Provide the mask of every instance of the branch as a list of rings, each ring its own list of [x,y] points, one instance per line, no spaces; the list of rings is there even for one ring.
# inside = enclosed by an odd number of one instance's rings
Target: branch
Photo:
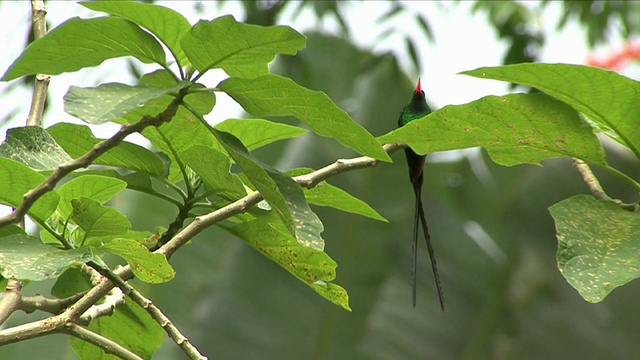
[[[27,126],[42,126],[42,122],[45,105],[47,97],[47,93],[50,80],[50,76],[43,74],[37,74],[35,77],[35,82],[30,111],[27,120]],[[47,11],[43,0],[31,0],[32,10],[32,22],[34,41],[44,37],[47,33],[47,26],[45,18]]]
[[[190,359],[204,360],[208,359],[198,351],[192,344],[176,327],[167,316],[163,314],[161,310],[152,303],[152,301],[146,298],[138,291],[129,285],[130,289],[128,296],[147,311],[151,316],[166,332],[169,336],[183,351]]]
[[[62,299],[52,299],[39,295],[27,297],[23,297],[19,309],[26,313],[31,313],[37,310],[39,310],[53,314],[58,314],[81,298],[86,293],[82,292]]]
[[[4,292],[0,301],[0,324],[3,324],[13,312],[20,308],[21,297],[22,283],[18,281],[13,279],[9,279]]]
[[[116,342],[79,325],[68,323],[59,331],[71,335],[96,346],[103,350],[107,354],[112,354],[122,359],[129,360],[142,360],[144,359]]]
[[[595,175],[592,171],[590,167],[583,161],[574,157],[574,163],[583,180],[590,190],[592,194],[596,199],[603,200],[612,200],[605,192]]]
[[[75,160],[69,161],[61,165],[40,185],[36,188],[31,190],[24,195],[22,203],[10,214],[0,218],[0,228],[6,225],[19,222],[26,214],[33,204],[42,196],[53,189],[60,180],[73,171],[82,168],[87,167],[101,155],[120,144],[128,135],[139,132],[149,126],[157,126],[172,119],[175,115],[181,102],[181,97],[176,97],[162,113],[154,117],[145,116],[142,120],[134,124],[122,126],[120,130],[110,138],[100,143],[95,145],[93,149],[81,157]]]

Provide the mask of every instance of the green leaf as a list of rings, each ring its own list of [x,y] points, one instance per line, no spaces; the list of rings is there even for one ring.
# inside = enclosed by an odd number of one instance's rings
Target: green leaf
[[[304,135],[309,131],[298,127],[277,123],[262,119],[228,119],[214,126],[216,129],[222,131],[232,134],[242,142],[250,152],[256,149],[280,140],[288,139]]]
[[[91,283],[79,268],[75,267],[72,267],[65,270],[57,279],[51,290],[51,293],[58,298],[65,298],[81,292],[89,290],[91,287]]]
[[[113,83],[103,84],[96,87],[84,88],[71,86],[64,97],[65,112],[78,118],[90,124],[99,124],[116,120],[122,118],[133,110],[144,107],[149,102],[160,98],[166,95],[178,92],[191,84],[188,82],[181,82],[169,87],[156,87],[145,85],[138,85],[134,86],[118,83]]]
[[[332,283],[336,276],[337,263],[323,251],[303,246],[284,229],[277,229],[278,225],[269,222],[270,215],[268,215],[259,219],[241,223],[225,229],[242,239],[254,248],[292,274],[326,299],[343,308],[350,311],[348,295],[344,289]]]
[[[180,38],[191,29],[191,25],[184,16],[177,12],[168,8],[154,4],[124,1],[114,1],[112,2],[82,2],[80,4],[92,10],[104,12],[124,18],[148,30],[164,43],[178,61],[182,67],[189,67],[190,64],[180,44]]]
[[[133,170],[157,177],[165,177],[166,170],[165,165],[159,157],[151,151],[141,146],[127,142],[123,142],[116,147],[106,152],[95,160],[93,164],[117,167]],[[66,152],[74,158],[78,158],[92,150],[94,146],[104,140],[95,138],[90,128],[86,126],[66,123],[59,123],[47,129],[49,133]]]
[[[274,26],[268,27],[239,23],[231,16],[225,16],[209,21],[199,21],[192,30],[182,37],[181,44],[186,54],[199,72],[203,73],[210,69],[217,68],[223,69],[228,75],[247,78],[255,77],[269,73],[267,65],[278,54],[294,55],[305,46],[305,37],[289,27],[283,26]]]
[[[142,133],[153,145],[157,149],[166,155],[171,161],[169,180],[175,183],[184,180],[180,171],[179,164],[180,160],[175,157],[179,154],[195,144],[205,145],[214,148],[219,147],[215,138],[205,126],[192,114],[181,106],[171,122],[163,124],[159,127],[147,127]],[[183,100],[201,114],[208,114],[214,107],[216,100],[215,95],[211,92],[198,92],[188,94]],[[140,83],[161,87],[176,82],[165,70],[144,75]],[[135,122],[136,118],[147,114],[133,112],[127,116],[127,120]],[[164,110],[171,99],[165,99],[166,103],[158,107],[158,112]],[[150,107],[146,106],[144,110]]]
[[[146,247],[135,240],[121,238],[117,238],[106,243],[100,248],[105,251],[123,257],[131,266],[132,270],[136,277],[145,282],[155,284],[163,283],[172,280],[175,276],[175,272],[164,255],[152,253]]]
[[[512,166],[520,164],[539,164],[542,160],[569,156],[578,158],[596,164],[606,164],[605,154],[600,143],[590,127],[586,126],[572,108],[561,102],[542,94],[515,94],[500,97],[489,96],[467,104],[448,106],[434,112],[421,119],[412,122],[379,138],[381,144],[404,143],[420,154],[482,146],[496,163],[505,166]]]
[[[127,183],[121,180],[111,177],[96,175],[84,175],[74,179],[62,185],[58,191],[60,197],[60,201],[58,206],[58,210],[62,218],[66,220],[71,214],[73,210],[71,204],[71,200],[83,197],[91,198],[101,204],[108,202],[116,195],[123,191],[127,187]]]
[[[0,203],[14,207],[18,207],[22,202],[24,194],[37,187],[45,181],[45,177],[26,166],[15,161],[5,158],[0,158]],[[42,224],[55,210],[58,204],[59,196],[55,190],[51,190],[36,201],[33,206],[29,209],[28,214]]]
[[[281,219],[291,234],[304,246],[319,250],[324,250],[324,241],[319,234],[323,231],[323,225],[315,213],[311,211],[300,187],[293,179],[262,163],[253,157],[238,139],[227,133],[212,129],[213,132],[243,172]]]
[[[124,234],[130,229],[131,224],[125,216],[115,209],[101,205],[98,201],[85,197],[78,199],[72,199],[71,203],[73,210],[71,218],[79,227],[85,231],[85,238],[110,235],[117,235]]]
[[[328,183],[324,180],[315,187],[311,189],[303,188],[306,200],[309,204],[326,207],[330,207],[347,212],[360,215],[384,222],[389,222],[365,202],[355,197],[343,190]],[[287,175],[294,177],[310,173],[314,169],[301,168],[287,172]]]
[[[154,320],[151,317],[148,312],[133,301],[126,301],[124,305],[118,307],[112,316],[106,316],[95,319],[87,328],[103,336],[108,338],[125,347],[144,359],[151,359],[155,351],[161,347],[165,337],[165,333],[161,326]],[[96,346],[75,337],[69,337],[70,344],[80,359],[97,359],[112,360],[116,357],[104,353],[104,351]]]
[[[0,156],[15,160],[35,170],[52,170],[57,169],[59,165],[71,160],[72,159],[55,141],[44,129],[38,126],[28,126],[26,127],[12,128],[7,131],[7,137],[5,142],[0,145]]]
[[[85,263],[93,259],[93,254],[90,248],[81,248],[69,250],[61,250],[55,247],[43,244],[39,239],[19,234],[0,238],[0,261],[1,275],[6,278],[14,278],[20,280],[42,281],[48,279],[57,277],[61,275],[64,269],[70,266]]]
[[[23,230],[20,226],[13,224],[11,224],[6,226],[0,227],[0,238],[10,236],[10,235],[21,234],[26,235],[24,229]]]
[[[640,95],[640,83],[623,76],[614,72],[592,67],[564,64],[541,64],[527,63],[491,68],[482,68],[462,73],[471,76],[507,81],[536,88],[568,104],[594,122],[601,130],[613,132],[613,137],[633,151],[636,157],[640,158],[640,129],[637,125],[636,113],[640,112],[640,104],[637,99]]]
[[[55,75],[79,70],[83,68],[97,66],[105,60],[125,56],[132,56],[145,63],[152,63],[165,64],[165,54],[161,45],[149,34],[142,30],[136,25],[126,20],[113,17],[105,17],[89,19],[72,18],[49,32],[46,36],[31,43],[12,64],[0,80],[7,81],[23,76],[40,73]]]
[[[352,120],[346,112],[336,106],[330,98],[323,92],[310,90],[296,84],[293,80],[275,75],[267,74],[254,79],[230,78],[220,84],[219,88],[239,103],[247,112],[256,117],[273,116],[294,116],[309,126],[312,131],[319,135],[335,139],[341,144],[361,154],[385,161],[392,161],[372,135],[360,125]]]
[[[594,303],[600,302],[614,289],[640,277],[640,214],[625,210],[612,201],[600,201],[589,195],[578,195],[562,201],[550,207],[549,210],[556,223],[558,242],[557,262],[561,273],[586,301]]]
[[[207,186],[208,190],[212,191],[228,200],[234,200],[248,195],[241,180],[234,174],[230,173],[231,162],[228,156],[212,148],[201,145],[195,145],[180,154],[180,158],[194,171],[198,174]]]

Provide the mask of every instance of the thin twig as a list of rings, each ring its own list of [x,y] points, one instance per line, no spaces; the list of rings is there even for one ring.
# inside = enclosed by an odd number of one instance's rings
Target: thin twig
[[[176,327],[166,315],[148,299],[143,296],[139,291],[129,285],[128,288],[128,293],[129,297],[146,310],[150,315],[166,332],[169,336],[183,351],[190,359],[203,360],[208,358],[200,353],[186,337]]]
[[[603,200],[612,200],[605,192],[595,175],[592,171],[590,167],[583,161],[579,159],[574,158],[575,165],[583,180],[590,190],[593,196],[598,199]]]

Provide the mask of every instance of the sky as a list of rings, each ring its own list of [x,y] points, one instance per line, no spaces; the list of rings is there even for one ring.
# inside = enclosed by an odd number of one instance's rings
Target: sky
[[[374,20],[390,9],[391,3],[384,1],[341,2],[354,40],[358,46],[381,54],[390,51],[395,52],[408,73],[421,78],[431,104],[437,109],[445,105],[466,103],[488,95],[502,95],[508,91],[505,83],[468,77],[457,73],[485,66],[499,66],[508,44],[498,42],[485,14],[470,15],[473,2],[405,1],[405,5],[414,11],[422,13],[434,31],[435,43],[427,42],[415,21],[408,16],[399,16],[379,27]],[[105,61],[101,66],[53,77],[50,85],[49,110],[45,118],[45,128],[61,121],[83,124],[63,111],[62,96],[70,86],[95,86],[104,82],[134,83],[122,58]],[[585,64],[588,56],[584,35],[574,20],[559,33],[554,30],[562,8],[560,2],[551,2],[538,17],[540,26],[548,36],[541,54],[541,62]],[[0,55],[0,68],[3,73],[23,49],[30,26],[31,16],[30,1],[10,1],[0,3],[0,30],[7,40]],[[244,18],[241,3],[234,1],[216,2],[202,1],[206,16],[196,13],[194,3],[189,1],[158,1],[162,5],[177,10],[193,23],[202,18],[210,19],[231,13],[239,20]],[[20,86],[0,98],[0,120],[13,110],[17,114],[11,122],[0,124],[0,135],[4,139],[7,128],[23,126],[29,110],[31,91]],[[292,18],[293,7],[289,6],[278,21],[282,24],[288,25],[301,32],[319,28],[328,32],[338,33],[338,23],[330,16],[320,23],[316,22],[312,10],[308,7],[296,18]],[[75,16],[86,18],[104,15],[87,9],[71,1],[47,1],[47,18],[52,28]],[[407,57],[401,35],[392,35],[381,41],[379,35],[392,26],[402,34],[420,33],[419,45],[422,73],[418,74]],[[241,108],[230,99],[218,94],[216,108],[207,118],[210,122],[215,123],[240,114]],[[119,128],[114,123],[92,127],[97,137],[108,137]],[[203,77],[204,84],[216,84],[226,76],[221,70]],[[134,135],[126,140],[143,144],[147,142],[139,135]],[[157,69],[152,65],[144,65],[140,67],[144,72]],[[0,91],[14,85],[15,81],[11,83],[0,83]],[[616,46],[615,38],[612,46]]]

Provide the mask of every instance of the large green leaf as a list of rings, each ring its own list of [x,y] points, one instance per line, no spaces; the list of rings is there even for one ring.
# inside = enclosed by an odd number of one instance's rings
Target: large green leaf
[[[589,195],[578,195],[562,201],[550,207],[549,210],[555,221],[559,245],[557,256],[558,267],[565,278],[587,301],[595,303],[600,302],[614,289],[640,277],[640,214],[623,209],[617,204],[611,201],[600,201]]]
[[[105,12],[114,15],[127,19],[148,30],[164,43],[183,67],[188,67],[190,64],[180,44],[180,38],[191,29],[191,25],[184,16],[177,12],[168,8],[154,4],[129,1],[103,1],[101,2],[82,2],[80,4],[92,10]]]
[[[380,221],[389,222],[365,202],[357,198],[343,190],[324,181],[310,189],[304,188],[304,193],[308,203],[314,205],[334,208],[343,211],[368,217]],[[286,172],[288,175],[293,177],[310,173],[314,169],[301,168]]]
[[[288,139],[304,135],[308,132],[307,130],[297,127],[261,119],[228,119],[214,126],[217,129],[232,134],[240,140],[248,150],[252,151],[256,149],[280,140]]]
[[[637,125],[636,115],[640,110],[640,104],[637,100],[640,96],[640,83],[616,73],[598,68],[585,66],[564,64],[541,64],[527,63],[491,68],[482,68],[462,73],[477,77],[507,81],[536,88],[568,104],[594,122],[598,128],[609,133],[615,139],[633,151],[636,157],[640,158],[640,129]]]
[[[118,83],[111,83],[99,85],[98,87],[84,88],[71,86],[64,97],[65,111],[66,112],[90,124],[99,124],[116,120],[122,118],[133,110],[144,107],[149,102],[160,98],[168,94],[175,93],[191,84],[188,82],[180,82],[171,86],[163,87],[157,87],[145,85],[138,85],[134,86]]]
[[[45,181],[45,177],[26,166],[10,159],[4,158],[0,158],[0,203],[6,205],[17,207],[22,203],[23,197],[27,192],[37,187]],[[54,189],[39,198],[29,210],[27,213],[39,222],[44,222],[55,210],[59,201],[59,196]]]
[[[165,165],[156,154],[141,146],[127,142],[123,142],[116,147],[106,152],[95,160],[94,164],[118,167],[132,170],[158,177],[166,177],[166,172]],[[66,123],[59,123],[47,129],[49,133],[64,150],[70,155],[75,158],[79,158],[92,150],[94,146],[104,140],[95,138],[90,128],[86,126]]]
[[[93,254],[91,249],[87,247],[69,250],[62,250],[55,247],[43,244],[40,240],[24,235],[18,234],[0,238],[0,267],[1,275],[6,278],[14,278],[20,280],[25,280],[40,281],[60,276],[63,270],[70,266],[85,263],[93,259]]]
[[[323,231],[323,225],[315,213],[311,211],[300,187],[293,179],[262,163],[251,155],[239,140],[232,135],[212,128],[213,132],[242,171],[261,194],[281,219],[290,233],[294,235],[301,245],[318,250],[324,250],[324,241],[319,234]]]
[[[220,89],[227,93],[235,100],[248,112],[256,117],[273,116],[294,116],[309,126],[312,131],[321,136],[333,138],[343,145],[361,154],[385,161],[390,161],[389,157],[372,135],[360,125],[352,120],[346,112],[336,106],[330,98],[323,92],[309,90],[297,84],[293,80],[275,75],[269,74],[252,79],[230,78],[219,84]]]
[[[163,283],[172,280],[175,276],[175,272],[164,255],[153,253],[138,241],[130,239],[120,238],[116,238],[106,243],[99,248],[105,251],[123,257],[131,266],[131,268],[136,277],[145,282],[155,284]]]
[[[125,56],[133,56],[145,63],[165,64],[165,54],[161,45],[149,34],[143,31],[136,25],[124,19],[112,17],[89,19],[72,18],[49,32],[46,36],[31,43],[12,64],[2,77],[2,81],[8,81],[22,76],[40,73],[55,75],[79,70],[83,68],[97,66],[105,60]]]
[[[161,347],[165,337],[165,333],[161,326],[150,316],[148,312],[133,301],[127,300],[124,305],[118,307],[113,315],[101,317],[92,321],[88,328],[93,331],[125,347],[144,359],[151,359],[155,351]],[[113,360],[115,357],[110,354],[105,354],[103,350],[87,342],[75,337],[68,337],[72,347],[81,359]]]
[[[305,37],[289,27],[283,26],[264,27],[236,22],[234,18],[228,15],[209,21],[200,20],[192,30],[183,36],[181,42],[183,49],[197,70],[202,73],[213,68],[221,68],[231,76],[250,78],[270,73],[267,64],[273,60],[276,54],[286,54],[293,55],[305,46]]]
[[[125,216],[115,209],[104,206],[97,201],[86,197],[81,197],[78,199],[72,199],[71,203],[73,210],[71,218],[81,229],[85,231],[85,238],[101,236],[125,234],[131,227],[131,224]]]
[[[58,210],[63,219],[67,219],[71,214],[73,210],[71,203],[72,199],[78,199],[82,197],[87,197],[92,199],[101,204],[108,202],[127,187],[127,183],[116,178],[97,175],[83,175],[71,180],[63,185],[57,190],[60,197],[60,202],[58,206]]]
[[[522,164],[539,164],[542,160],[569,156],[579,158],[592,163],[606,164],[605,155],[601,145],[590,127],[586,126],[571,107],[544,94],[516,94],[499,97],[489,96],[467,104],[447,106],[421,119],[412,122],[379,138],[380,143],[404,143],[420,154],[482,146],[496,163],[506,166]]]
[[[242,182],[237,175],[230,172],[231,162],[228,156],[215,149],[201,145],[195,145],[180,154],[180,158],[194,171],[198,174],[210,190],[223,197],[229,200],[235,200],[246,195],[246,191]]]
[[[168,156],[171,161],[169,180],[176,182],[183,181],[176,156],[195,144],[216,147],[217,141],[205,126],[192,114],[181,106],[171,122],[163,124],[159,127],[147,127],[142,133],[153,145],[157,149]],[[188,94],[183,100],[201,114],[208,114],[214,107],[216,100],[215,95],[211,92],[198,92]],[[159,87],[168,86],[176,81],[165,71],[160,71],[148,74],[141,79],[140,83]],[[135,122],[149,111],[156,112],[162,111],[172,99],[168,97],[145,107],[139,112],[135,111],[126,116],[129,122]]]
[[[336,276],[337,263],[323,251],[303,246],[290,235],[287,230],[269,221],[270,216],[268,215],[259,219],[241,223],[226,229],[240,238],[267,257],[281,266],[328,300],[341,307],[350,311],[348,294],[343,288],[331,282]]]
[[[73,159],[56,142],[44,129],[38,126],[28,126],[26,127],[14,128],[7,130],[7,140],[0,145],[0,156],[12,159],[20,162],[35,170],[52,170],[57,169],[59,165]]]

